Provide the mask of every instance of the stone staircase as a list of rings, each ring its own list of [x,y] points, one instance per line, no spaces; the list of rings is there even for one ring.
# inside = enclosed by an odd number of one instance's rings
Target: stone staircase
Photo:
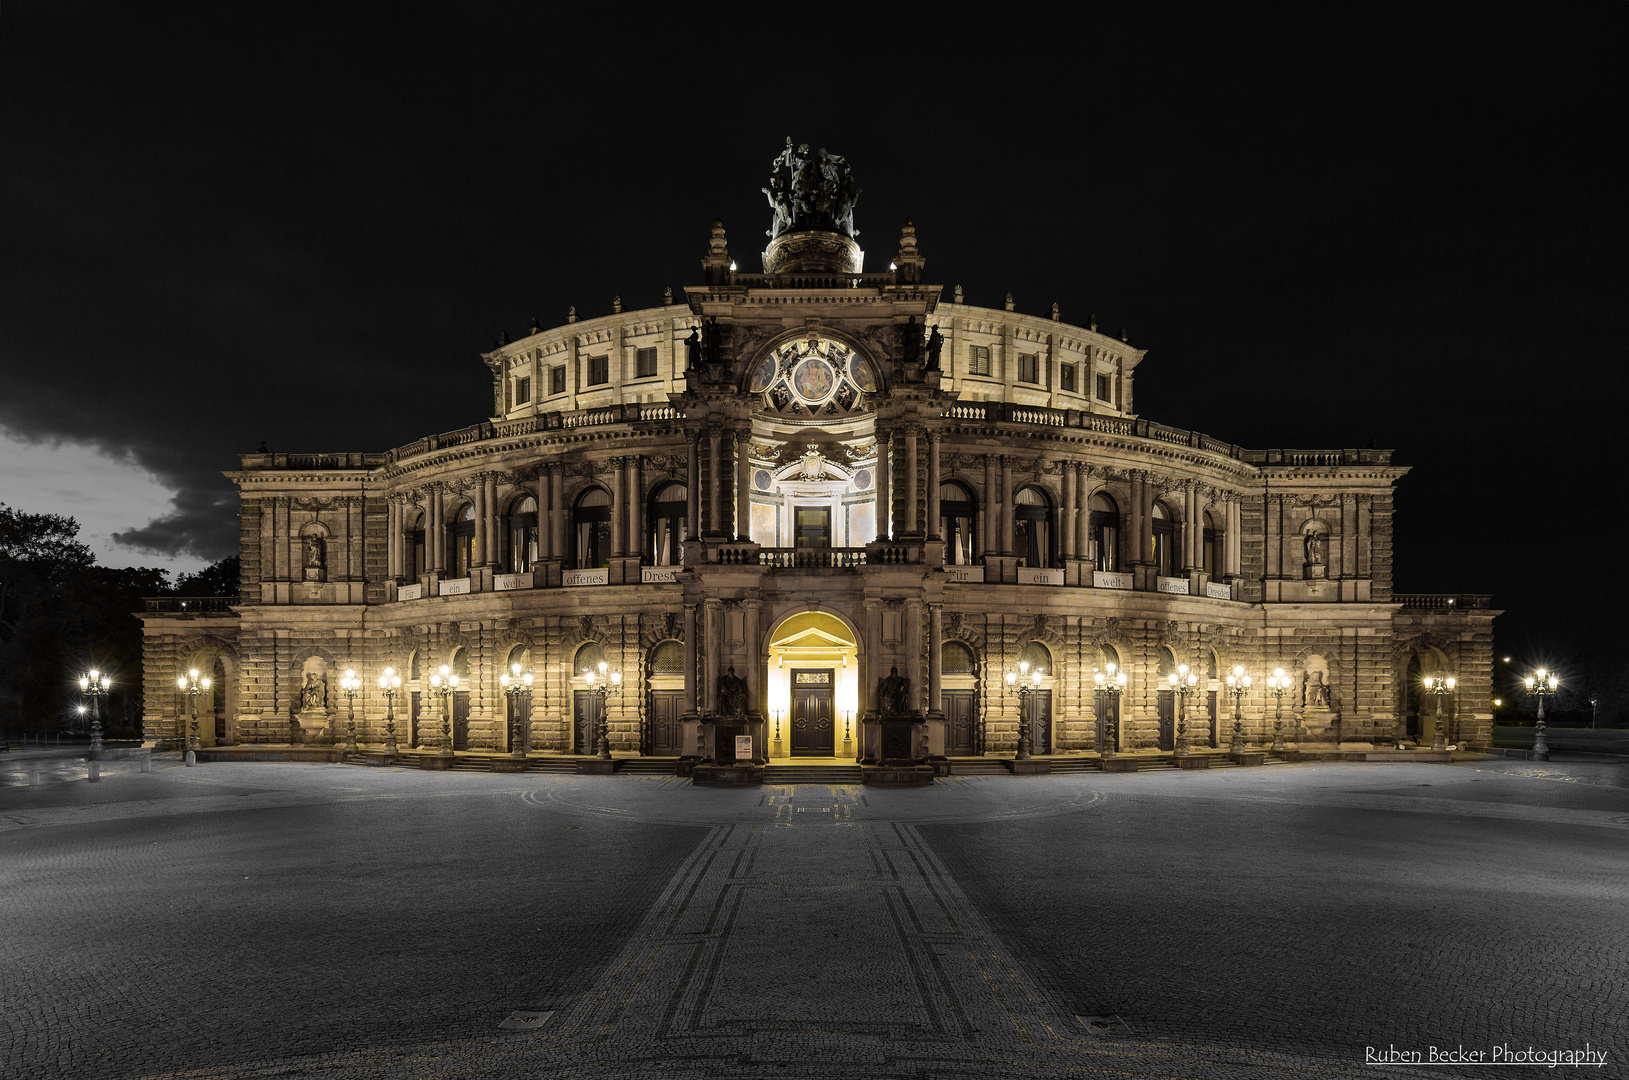
[[[618,759],[615,775],[675,775],[678,756],[643,756],[635,758]]]
[[[1010,772],[1001,759],[985,757],[950,757],[950,773],[954,776],[1007,776]]]
[[[1076,774],[1091,772],[1101,772],[1101,764],[1097,758],[1079,757],[1055,757],[1050,760],[1050,775]]]
[[[771,784],[825,783],[830,784],[863,784],[862,768],[857,764],[831,765],[793,765],[768,765],[764,766],[763,783]]]

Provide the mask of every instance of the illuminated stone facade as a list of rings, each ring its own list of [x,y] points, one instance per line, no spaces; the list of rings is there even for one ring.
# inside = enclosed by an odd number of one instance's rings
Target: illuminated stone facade
[[[699,285],[661,306],[539,328],[484,355],[494,396],[489,420],[382,453],[244,455],[231,477],[240,488],[241,598],[203,611],[155,601],[145,615],[147,732],[157,745],[177,746],[186,729],[173,675],[192,665],[217,673],[218,689],[200,702],[199,743],[336,745],[346,739],[345,668],[364,679],[354,704],[360,746],[381,748],[387,705],[375,682],[387,665],[405,680],[395,708],[399,747],[441,748],[443,730],[427,677],[444,664],[462,680],[447,709],[454,748],[541,756],[595,751],[602,699],[609,748],[619,756],[727,756],[720,735],[752,734],[755,756],[870,758],[1012,754],[1022,726],[1035,755],[1164,748],[1229,749],[1234,715],[1224,676],[1239,664],[1254,680],[1241,702],[1244,743],[1259,750],[1272,740],[1279,702],[1265,691],[1265,675],[1283,668],[1282,733],[1288,747],[1432,742],[1436,699],[1418,691],[1422,674],[1455,674],[1458,690],[1443,700],[1445,741],[1487,743],[1493,612],[1484,597],[1397,596],[1392,587],[1393,484],[1405,473],[1385,450],[1249,450],[1137,416],[1133,383],[1145,353],[1091,325],[971,305],[925,280],[914,229],[907,223],[889,271],[861,274],[859,245],[836,226],[785,232],[772,243],[781,274],[737,273],[722,225],[713,227]],[[879,709],[917,719],[908,753],[882,747]],[[535,674],[529,702],[507,699],[498,677],[514,663]],[[581,674],[602,662],[623,677],[619,693],[601,699]],[[1027,695],[1010,692],[1003,676],[1026,660],[1043,673]],[[1100,694],[1094,677],[1114,661],[1129,677],[1121,698]],[[1179,664],[1197,676],[1185,697],[1168,689]]]

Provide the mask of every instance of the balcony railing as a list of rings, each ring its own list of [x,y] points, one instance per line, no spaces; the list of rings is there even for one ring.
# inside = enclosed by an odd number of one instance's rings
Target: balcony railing
[[[153,613],[201,614],[230,613],[230,609],[239,603],[240,598],[236,596],[224,597],[149,597],[143,599],[145,612]]]
[[[866,548],[834,548],[816,549],[779,547],[758,549],[757,565],[787,569],[845,569],[857,567],[866,564]]]
[[[1394,594],[1393,599],[1407,609],[1431,610],[1488,609],[1492,608],[1492,596],[1488,594]]]

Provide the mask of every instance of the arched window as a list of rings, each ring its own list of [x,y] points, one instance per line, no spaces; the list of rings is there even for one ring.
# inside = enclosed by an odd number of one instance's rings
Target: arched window
[[[1219,545],[1219,535],[1215,527],[1213,518],[1209,511],[1205,511],[1203,515],[1202,552],[1202,568],[1208,575],[1215,576],[1217,572]]]
[[[588,490],[578,498],[574,513],[574,521],[576,537],[576,569],[588,569],[608,566],[611,545],[610,541],[611,497],[602,487]]]
[[[446,572],[449,578],[460,578],[469,576],[473,562],[473,545],[475,529],[475,513],[473,504],[465,503],[458,511],[453,522],[447,529],[449,557]]]
[[[1048,675],[1054,675],[1052,655],[1043,643],[1031,641],[1022,648],[1019,657],[1020,664],[1027,663],[1030,671],[1039,670]]]
[[[688,511],[688,489],[683,483],[669,482],[657,490],[651,497],[647,515],[647,530],[645,552],[647,563],[657,566],[676,566],[682,564],[682,546],[687,537]]]
[[[427,574],[426,534],[424,513],[419,512],[409,533],[409,539],[412,555],[411,575],[416,578]]]
[[[1120,526],[1120,517],[1117,505],[1107,494],[1097,493],[1092,496],[1088,503],[1089,515],[1088,520],[1089,554],[1095,571],[1119,572],[1119,548],[1118,537]]]
[[[580,675],[586,671],[598,671],[598,666],[604,660],[603,651],[600,645],[594,642],[588,642],[581,646],[575,655],[572,672],[573,676]]]
[[[451,673],[459,678],[462,688],[468,689],[468,682],[470,675],[468,653],[467,649],[460,647],[454,651],[450,664]]]
[[[949,481],[941,484],[939,493],[940,503],[940,531],[946,545],[945,552],[946,562],[950,565],[968,565],[974,562],[976,526],[976,504],[973,494],[959,482]]]
[[[518,645],[511,649],[506,661],[505,670],[512,672],[518,664],[521,674],[532,669],[532,653],[530,647],[523,645]]]
[[[422,677],[422,663],[421,654],[416,650],[410,654],[408,669],[409,671],[409,681],[419,681]]]
[[[1109,669],[1109,665],[1113,665],[1117,671],[1121,665],[1119,654],[1113,646],[1105,643],[1097,651],[1096,663],[1098,668],[1106,673]]]
[[[1213,648],[1206,651],[1206,678],[1213,681],[1219,679],[1219,666],[1217,654]]]
[[[1051,515],[1050,502],[1044,491],[1034,486],[1026,486],[1017,492],[1014,501],[1014,549],[1020,567],[1043,568],[1051,566]]]
[[[531,570],[539,555],[538,508],[535,499],[528,495],[511,504],[508,519],[508,567],[510,573],[523,573]]]
[[[651,674],[656,675],[682,675],[684,671],[684,645],[677,641],[667,641],[658,645],[653,651],[651,659]]]
[[[941,649],[941,673],[950,675],[971,674],[975,671],[975,663],[972,651],[964,644],[957,642],[945,642]]]
[[[1177,666],[1175,655],[1169,647],[1161,647],[1158,652],[1157,665],[1157,675],[1162,686],[1166,681],[1166,676],[1176,672]]]
[[[1161,501],[1153,503],[1152,524],[1152,545],[1150,553],[1157,575],[1167,577],[1173,576],[1175,533],[1174,524],[1170,512]]]

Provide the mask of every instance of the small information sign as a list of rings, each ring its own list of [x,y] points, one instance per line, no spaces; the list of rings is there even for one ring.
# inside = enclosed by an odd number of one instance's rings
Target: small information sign
[[[735,740],[735,756],[737,760],[750,760],[753,756],[753,737],[749,735],[736,735]]]

